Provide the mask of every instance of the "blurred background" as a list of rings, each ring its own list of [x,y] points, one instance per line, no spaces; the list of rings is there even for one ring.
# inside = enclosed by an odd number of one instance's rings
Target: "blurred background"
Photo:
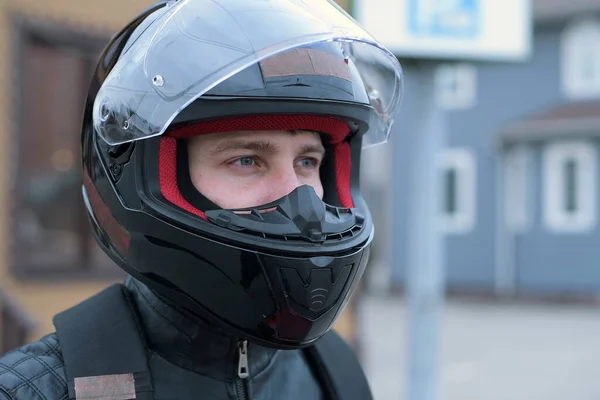
[[[435,163],[439,166],[439,198],[435,216],[443,242],[443,288],[445,299],[439,333],[439,394],[442,399],[553,400],[557,399],[600,400],[600,335],[600,227],[598,223],[600,167],[600,0],[532,0],[524,10],[529,25],[527,51],[512,62],[481,57],[439,57],[397,52],[405,73],[403,106],[389,144],[364,151],[362,188],[373,212],[377,231],[372,258],[360,290],[335,328],[358,350],[377,399],[407,399],[406,387],[410,385],[407,358],[409,311],[406,298],[412,233],[409,202],[414,169],[413,148],[423,128],[423,91],[431,89],[435,114],[444,121],[436,128],[444,140]],[[80,190],[80,123],[86,89],[98,55],[112,34],[152,0],[0,0],[0,121],[0,177],[4,190],[0,191],[0,354],[53,331],[52,316],[125,276],[96,246],[89,228]],[[411,0],[338,0],[339,5],[351,12],[368,7],[418,4]],[[422,0],[431,7],[474,9],[476,0]],[[509,10],[497,17],[507,34],[516,28]],[[464,13],[455,18],[463,22],[469,19]],[[479,2],[505,4],[495,0]]]

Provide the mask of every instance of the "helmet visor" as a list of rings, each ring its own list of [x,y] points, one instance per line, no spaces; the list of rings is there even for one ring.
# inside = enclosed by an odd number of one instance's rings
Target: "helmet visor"
[[[334,43],[351,71],[348,75],[354,87],[364,91],[364,102],[370,104],[375,111],[363,143],[367,146],[385,142],[388,138],[394,115],[401,98],[401,68],[395,56],[378,43],[334,3],[321,0],[181,0],[158,11],[160,15],[149,25],[119,59],[105,80],[96,97],[93,110],[93,123],[96,131],[108,144],[115,145],[162,135],[174,119],[186,106],[229,77],[257,63],[269,69],[290,74],[308,74],[305,64],[282,66],[269,61],[281,53],[297,50],[318,52],[324,42]],[[330,68],[314,67],[310,74],[337,74],[333,60]]]

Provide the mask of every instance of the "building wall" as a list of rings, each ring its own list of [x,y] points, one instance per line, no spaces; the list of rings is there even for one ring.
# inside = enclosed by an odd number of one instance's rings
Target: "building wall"
[[[447,109],[445,134],[447,151],[466,150],[473,155],[475,170],[475,215],[473,227],[463,232],[446,232],[446,275],[448,288],[460,291],[478,291],[493,292],[503,283],[525,293],[563,294],[568,293],[597,293],[600,286],[600,274],[597,269],[599,229],[574,234],[550,232],[544,225],[542,214],[544,208],[542,165],[539,145],[533,147],[534,177],[530,227],[525,232],[506,238],[499,228],[504,222],[504,210],[500,212],[502,193],[498,192],[498,162],[501,155],[499,148],[495,146],[494,136],[508,125],[524,118],[573,101],[564,92],[562,82],[561,40],[564,24],[536,28],[532,55],[526,62],[511,64],[476,63],[476,91],[474,104],[463,109]],[[435,78],[435,70],[443,66],[424,64],[418,67],[408,66],[405,70],[405,97],[400,119],[397,124],[390,157],[393,161],[391,193],[394,230],[388,245],[396,255],[392,258],[394,281],[402,287],[406,283],[407,253],[411,230],[406,213],[408,209],[410,156],[406,149],[410,148],[419,117],[414,115],[413,104],[420,102],[419,80]]]
[[[549,292],[572,295],[598,295],[600,291],[600,271],[597,266],[600,255],[600,228],[597,221],[591,229],[578,232],[553,232],[546,226],[544,214],[544,185],[547,178],[544,174],[544,147],[540,145],[531,146],[534,176],[532,183],[536,189],[531,191],[535,207],[530,226],[522,233],[517,234],[514,238],[514,252],[517,288],[522,291],[532,293]],[[598,139],[589,142],[597,160],[600,155]],[[597,214],[600,209],[597,185],[586,189],[596,191],[594,206]],[[597,182],[600,172],[600,168],[596,162],[595,171],[589,171],[590,176]]]
[[[463,234],[448,234],[447,239],[447,262],[448,284],[452,286],[466,288],[474,287],[488,289],[494,289],[496,251],[500,250],[496,246],[496,208],[499,195],[496,191],[496,159],[498,149],[492,145],[492,137],[507,124],[563,101],[560,90],[560,69],[559,49],[560,31],[555,28],[536,32],[532,56],[527,63],[510,65],[502,64],[477,66],[477,101],[473,108],[448,112],[448,148],[469,148],[475,155],[477,176],[476,191],[476,215],[474,228]]]
[[[462,232],[446,232],[446,274],[448,287],[458,289],[493,290],[495,283],[497,248],[496,243],[496,211],[498,194],[496,190],[496,173],[497,149],[493,144],[493,136],[508,123],[564,101],[560,92],[559,57],[560,30],[556,28],[537,29],[534,40],[533,53],[527,62],[511,64],[475,63],[476,75],[476,87],[475,100],[472,105],[463,109],[449,109],[445,111],[446,125],[444,135],[448,150],[466,150],[473,155],[476,170],[475,185],[475,215],[473,227]],[[395,250],[392,259],[394,281],[403,287],[406,278],[408,246],[411,228],[408,224],[407,211],[409,192],[410,148],[419,118],[411,109],[420,101],[419,81],[423,79],[435,79],[436,71],[444,64],[426,63],[412,65],[407,63],[405,70],[405,93],[402,110],[394,134],[391,158],[394,166],[391,173],[395,232],[390,235],[390,246]]]
[[[73,0],[21,0],[17,2],[5,0],[0,2],[0,84],[5,90],[0,91],[0,159],[5,161],[5,167],[0,170],[0,183],[6,189],[0,192],[0,225],[0,284],[2,288],[15,304],[35,322],[36,326],[29,339],[36,338],[44,333],[52,331],[51,316],[108,285],[112,280],[48,282],[25,282],[17,280],[9,273],[12,223],[10,198],[15,170],[10,168],[15,155],[14,108],[14,93],[11,89],[14,85],[14,58],[18,49],[14,48],[13,16],[45,20],[81,31],[91,32],[101,37],[108,37],[140,10],[152,2],[145,0],[131,0],[127,1],[111,0],[96,2]]]

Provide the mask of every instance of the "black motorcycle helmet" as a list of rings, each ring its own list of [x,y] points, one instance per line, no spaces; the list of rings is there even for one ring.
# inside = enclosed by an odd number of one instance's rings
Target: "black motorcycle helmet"
[[[370,214],[358,187],[361,147],[386,141],[400,97],[401,71],[397,60],[334,5],[321,0],[181,0],[160,2],[141,13],[110,41],[100,58],[88,94],[82,129],[83,193],[97,242],[119,266],[159,294],[222,329],[224,333],[268,347],[290,349],[308,346],[327,332],[345,307],[364,270],[374,232]],[[307,185],[272,203],[242,210],[223,210],[195,189],[189,175],[186,138],[207,133],[268,129],[314,131],[320,133],[327,150],[321,174],[324,190],[323,200]]]

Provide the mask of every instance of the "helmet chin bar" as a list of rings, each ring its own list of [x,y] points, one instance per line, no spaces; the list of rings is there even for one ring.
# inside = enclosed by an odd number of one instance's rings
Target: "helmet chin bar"
[[[312,186],[304,185],[297,188],[287,195],[270,203],[256,207],[228,210],[221,209],[206,211],[205,214],[210,221],[219,226],[236,231],[246,231],[252,234],[270,238],[278,238],[284,240],[303,240],[315,243],[322,243],[331,239],[339,239],[353,235],[361,230],[364,224],[364,216],[357,214],[356,209],[337,207],[326,204],[319,197]]]

